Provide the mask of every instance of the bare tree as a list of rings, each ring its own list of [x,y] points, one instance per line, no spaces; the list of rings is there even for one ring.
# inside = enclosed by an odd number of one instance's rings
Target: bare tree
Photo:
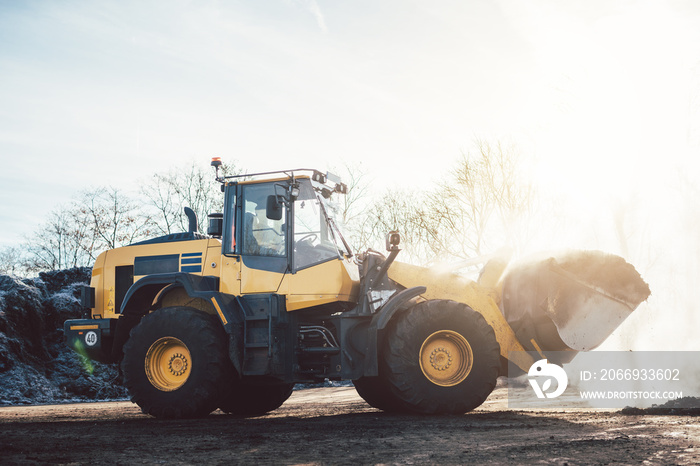
[[[360,163],[351,163],[347,162],[339,169],[334,168],[333,172],[339,175],[348,188],[347,194],[335,196],[333,216],[343,229],[349,243],[354,251],[359,251],[367,247],[367,237],[364,230],[363,225],[367,218],[367,209],[371,202],[369,195],[371,182],[368,174]]]
[[[26,275],[26,258],[24,252],[24,250],[18,247],[11,246],[7,246],[0,249],[0,274],[15,276],[22,276]]]
[[[178,210],[179,205],[176,205],[177,201],[172,184],[161,175],[155,174],[152,178],[150,184],[146,183],[140,190],[141,194],[145,196],[147,204],[152,208],[154,212],[152,217],[154,221],[154,227],[157,233],[164,234],[170,234],[174,232],[179,231],[180,219],[181,214]]]
[[[76,204],[81,218],[87,217],[88,221],[85,226],[91,230],[92,236],[89,240],[91,248],[98,244],[101,249],[110,249],[127,245],[152,235],[153,223],[150,216],[144,213],[143,209],[126,195],[116,188],[98,188],[93,190],[84,191],[81,198]]]
[[[141,192],[146,199],[146,203],[152,212],[152,218],[156,233],[167,234],[187,230],[188,222],[183,213],[184,207],[189,207],[197,214],[199,231],[205,231],[208,213],[221,212],[223,208],[223,198],[219,183],[215,181],[213,171],[193,161],[187,168],[176,167],[163,174],[158,173],[153,176],[151,181],[144,182]],[[242,173],[234,164],[225,164],[222,168],[223,175],[232,175]]]
[[[534,204],[534,192],[532,186],[519,178],[519,155],[513,147],[507,147],[499,143],[494,146],[485,141],[476,141],[477,154],[464,154],[448,179],[429,195],[427,209],[430,223],[436,234],[432,237],[434,252],[438,255],[465,258],[481,255],[485,252],[507,246],[517,250],[526,242],[530,235],[529,222]]]
[[[394,189],[387,192],[363,209],[363,215],[359,217],[354,239],[359,251],[369,248],[383,250],[386,234],[390,231],[399,231],[402,237],[403,261],[422,263],[430,261],[433,257],[433,252],[430,239],[434,232],[428,220],[425,208],[426,202],[426,193],[421,191],[398,190]]]
[[[524,181],[519,172],[521,160],[515,148],[501,144],[492,145],[484,141],[475,141],[476,152],[464,154],[443,182],[432,188],[406,190],[389,192],[365,209],[357,237],[360,244],[377,244],[389,230],[398,230],[402,235],[402,244],[405,251],[403,260],[420,263],[471,258],[506,247],[518,250],[531,236],[530,228],[535,198],[533,188]]]
[[[39,227],[23,247],[28,252],[23,260],[25,269],[32,272],[91,265],[101,251],[131,244],[152,236],[187,230],[187,221],[183,214],[183,207],[189,206],[198,214],[200,230],[204,229],[207,213],[223,210],[223,199],[219,184],[215,181],[213,173],[194,163],[186,169],[173,169],[167,173],[154,175],[153,182],[141,190],[147,202],[138,202],[117,188],[101,187],[82,191],[74,201],[67,206],[60,206],[49,214],[45,223]],[[234,174],[237,170],[234,165],[224,165],[224,174]],[[5,256],[13,251],[5,250]]]
[[[35,232],[27,243],[25,248],[28,252],[27,269],[31,271],[53,270],[83,265],[81,251],[79,245],[79,236],[75,234],[75,230],[72,224],[72,216],[65,207],[59,207],[48,215],[47,221]]]
[[[366,173],[360,166],[345,166],[349,191],[342,201],[339,214],[344,223],[350,224],[350,241],[357,250],[383,246],[385,234],[392,229],[402,233],[405,260],[424,263],[436,260],[473,257],[506,244],[516,248],[528,235],[529,216],[534,197],[532,189],[519,178],[519,156],[513,148],[476,141],[477,154],[464,154],[445,182],[432,189],[393,190],[372,203],[369,198],[370,183]],[[199,164],[193,163],[185,169],[174,168],[164,174],[157,174],[140,190],[146,202],[138,203],[116,188],[99,188],[85,191],[69,206],[56,209],[28,243],[29,266],[33,271],[92,264],[99,251],[123,246],[157,234],[167,234],[188,229],[182,208],[190,206],[198,215],[200,230],[204,230],[207,214],[223,210],[223,197],[211,171]],[[226,174],[242,173],[234,164],[223,167]]]
[[[127,245],[150,236],[152,229],[152,222],[139,206],[125,194],[114,188],[97,188],[84,191],[69,206],[60,206],[49,214],[45,223],[38,228],[25,245],[27,253],[26,268],[33,272],[91,265],[100,251]]]
[[[345,225],[349,225],[362,216],[363,208],[366,206],[370,187],[370,180],[367,172],[361,163],[354,163],[346,162],[342,169],[342,178],[348,189],[347,194],[341,196],[341,220]]]

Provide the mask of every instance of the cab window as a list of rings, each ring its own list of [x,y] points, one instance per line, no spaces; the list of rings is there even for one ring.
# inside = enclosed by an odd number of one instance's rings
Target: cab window
[[[242,187],[242,217],[240,225],[241,230],[239,238],[241,242],[239,250],[242,255],[269,256],[286,256],[286,212],[282,209],[282,219],[276,220],[267,218],[266,209],[268,196],[274,195],[274,185],[266,184],[259,185],[246,185]]]
[[[223,250],[224,254],[233,254],[238,253],[236,246],[236,224],[235,220],[236,204],[236,191],[235,187],[229,187],[227,190],[227,196],[225,201],[224,230],[222,236]]]

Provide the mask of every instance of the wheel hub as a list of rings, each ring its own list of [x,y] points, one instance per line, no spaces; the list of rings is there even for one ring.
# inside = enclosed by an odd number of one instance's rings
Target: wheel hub
[[[436,385],[447,387],[457,385],[466,379],[472,369],[473,361],[473,355],[471,347],[466,338],[459,333],[451,330],[442,330],[432,334],[425,339],[420,349],[419,360],[421,369],[426,378]]]
[[[177,353],[170,358],[169,365],[169,369],[172,374],[176,376],[180,376],[185,373],[188,365],[187,360],[185,356],[179,353]]]
[[[164,391],[173,391],[178,389],[184,385],[188,378],[192,370],[191,363],[191,356],[188,348],[182,341],[174,337],[163,337],[153,343],[146,353],[145,360],[145,371],[148,378],[152,385],[159,390]]]
[[[451,366],[452,362],[452,357],[449,351],[443,347],[434,349],[431,353],[430,358],[430,362],[433,368],[439,371],[443,371],[447,369]]]

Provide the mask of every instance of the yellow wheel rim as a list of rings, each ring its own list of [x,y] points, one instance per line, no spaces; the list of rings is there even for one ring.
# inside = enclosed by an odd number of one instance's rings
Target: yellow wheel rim
[[[174,391],[181,387],[187,380],[191,372],[192,365],[190,353],[186,345],[179,339],[172,337],[163,337],[152,344],[146,353],[145,362],[145,370],[148,378],[153,386],[162,391]]]
[[[459,333],[449,330],[442,330],[432,334],[426,338],[420,349],[420,367],[426,378],[436,385],[447,387],[457,385],[466,379],[472,369],[473,361],[473,355],[471,347],[466,339]]]

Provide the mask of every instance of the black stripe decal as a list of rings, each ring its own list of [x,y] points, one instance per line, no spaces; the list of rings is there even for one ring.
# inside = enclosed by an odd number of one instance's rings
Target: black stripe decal
[[[183,258],[181,261],[182,266],[183,265],[190,264],[201,264],[202,262],[202,258]]]
[[[201,265],[197,265],[195,266],[182,266],[181,271],[184,272],[193,273],[197,273],[202,271],[202,269]]]
[[[176,253],[171,255],[146,256],[136,257],[134,261],[134,275],[140,276],[161,273],[165,273],[178,272],[180,265],[180,257]]]

